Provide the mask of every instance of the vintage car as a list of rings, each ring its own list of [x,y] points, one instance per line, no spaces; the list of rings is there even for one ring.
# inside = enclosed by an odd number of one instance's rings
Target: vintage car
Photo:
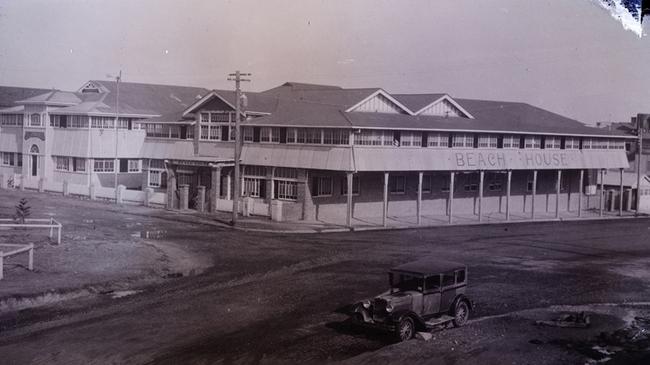
[[[473,303],[465,294],[467,282],[467,267],[461,264],[436,260],[420,260],[395,267],[389,271],[390,290],[372,299],[363,301],[354,305],[352,309],[352,319],[354,323],[375,328],[393,333],[400,342],[411,339],[418,330],[428,330],[434,327],[451,323],[457,327],[465,324],[473,307]]]

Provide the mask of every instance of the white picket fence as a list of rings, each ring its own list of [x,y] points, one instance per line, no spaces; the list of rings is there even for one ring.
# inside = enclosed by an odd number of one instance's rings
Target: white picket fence
[[[58,222],[53,218],[38,219],[32,218],[26,218],[24,224],[20,223],[16,223],[16,220],[4,218],[0,220],[0,228],[29,228],[27,229],[36,228],[49,228],[49,238],[53,239],[54,229],[57,229],[57,244],[61,244],[61,238],[62,224]]]

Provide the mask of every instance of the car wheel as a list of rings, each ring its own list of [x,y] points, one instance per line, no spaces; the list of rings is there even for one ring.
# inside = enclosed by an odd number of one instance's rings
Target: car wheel
[[[467,321],[468,320],[470,311],[466,301],[462,300],[457,303],[454,316],[453,323],[455,327],[459,327],[464,325]]]
[[[399,341],[406,341],[412,338],[415,332],[415,326],[413,320],[409,317],[405,317],[400,320],[397,330],[396,334]]]

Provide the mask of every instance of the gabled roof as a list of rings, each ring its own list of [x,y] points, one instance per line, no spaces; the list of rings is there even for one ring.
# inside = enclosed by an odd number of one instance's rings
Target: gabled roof
[[[69,106],[79,104],[82,100],[76,93],[72,92],[56,90],[50,90],[48,92],[25,99],[17,101],[15,103],[24,104],[40,104],[56,106]]]
[[[12,107],[16,105],[15,101],[26,99],[42,94],[49,92],[51,89],[30,88],[20,87],[4,86],[0,86],[0,107]]]
[[[449,95],[444,93],[442,94],[402,94],[392,95],[398,100],[407,102],[403,103],[408,106],[412,111],[413,109],[415,115],[418,115],[431,106],[444,101],[448,102],[458,109],[463,114],[468,118],[473,119],[474,117],[468,111]]]
[[[387,99],[392,103],[398,108],[405,112],[405,113],[410,115],[414,115],[414,112],[400,102],[388,93],[382,89],[377,89],[376,91],[369,95],[365,98],[347,109],[346,112],[351,112],[370,100],[375,97],[380,95]]]

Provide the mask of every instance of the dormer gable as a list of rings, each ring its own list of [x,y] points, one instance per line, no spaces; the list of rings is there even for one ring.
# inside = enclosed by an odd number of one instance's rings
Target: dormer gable
[[[413,112],[411,111],[405,106],[382,89],[378,89],[378,90],[346,110],[346,112],[369,112],[380,113],[413,115]]]
[[[458,117],[474,119],[474,117],[458,103],[446,94],[429,104],[423,107],[419,110],[414,113],[416,115],[433,116],[454,117]]]
[[[104,93],[108,92],[108,90],[100,84],[96,83],[92,81],[88,81],[87,83],[78,90],[78,92],[83,93]]]

